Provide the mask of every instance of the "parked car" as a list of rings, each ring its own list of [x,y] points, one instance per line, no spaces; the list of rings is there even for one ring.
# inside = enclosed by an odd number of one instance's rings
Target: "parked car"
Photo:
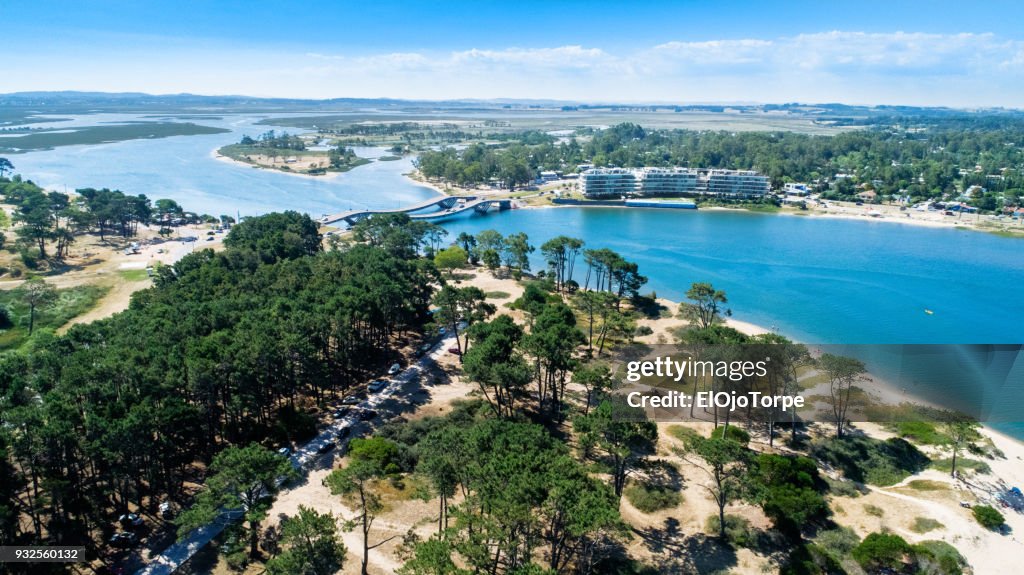
[[[360,398],[354,395],[344,397],[341,404],[348,405],[355,405],[360,402]]]
[[[109,542],[112,546],[123,547],[130,547],[138,542],[138,538],[136,534],[131,532],[117,532],[110,538]]]
[[[447,333],[447,329],[444,327],[440,327],[438,330],[439,335],[443,336]]]
[[[336,441],[329,441],[321,445],[318,449],[318,453],[323,454],[327,453],[331,451],[337,447]]]
[[[360,414],[360,421],[368,421],[374,419],[378,414],[376,410],[370,409],[364,409]]]
[[[350,408],[348,407],[343,407],[334,411],[332,415],[335,419],[339,419],[344,417],[348,412]]]
[[[457,355],[461,355],[461,351],[457,346],[453,346],[447,350],[449,353]]]
[[[390,366],[388,373],[390,375],[394,375],[398,374],[401,370],[402,369],[400,364],[399,363],[395,363]]]
[[[370,393],[376,393],[382,390],[388,386],[389,382],[385,380],[377,380],[370,383],[367,388]]]
[[[123,514],[119,517],[118,521],[122,527],[131,528],[139,527],[143,525],[144,521],[141,517],[134,513],[126,513],[128,514]]]
[[[278,454],[285,457],[289,457],[292,453],[290,448],[288,447],[282,447],[277,450]]]
[[[172,519],[174,514],[171,505],[169,501],[164,501],[159,504],[159,512],[162,519],[168,520]]]
[[[351,429],[348,425],[338,430],[336,434],[336,439],[340,441],[345,439],[350,433]]]

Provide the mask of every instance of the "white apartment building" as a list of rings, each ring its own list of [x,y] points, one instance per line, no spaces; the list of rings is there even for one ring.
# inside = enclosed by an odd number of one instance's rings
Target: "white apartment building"
[[[769,182],[767,177],[753,171],[724,170],[719,169],[667,168],[599,168],[586,170],[580,176],[583,194],[589,198],[616,198],[626,196],[645,196],[706,195],[749,198],[765,196],[769,191]]]

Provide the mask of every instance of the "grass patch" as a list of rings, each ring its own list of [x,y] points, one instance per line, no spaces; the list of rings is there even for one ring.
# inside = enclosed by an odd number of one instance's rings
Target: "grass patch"
[[[390,155],[386,155],[378,158],[377,157],[377,161],[385,162],[390,161],[396,161],[402,159],[401,156]]]
[[[507,299],[511,297],[511,294],[507,292],[495,290],[496,291],[491,291],[485,292],[485,297],[488,299]]]
[[[119,275],[124,279],[131,282],[148,280],[149,276],[145,269],[131,269],[127,270],[119,270]]]
[[[991,470],[988,464],[982,461],[977,460],[964,457],[957,457],[957,470],[961,472],[967,470],[973,471],[979,473],[988,474]],[[931,463],[931,468],[947,473],[952,473],[952,458],[937,459]]]
[[[682,500],[679,492],[666,486],[636,482],[625,487],[624,494],[633,506],[644,513],[652,513],[664,509],[672,508],[678,506]]]
[[[56,296],[52,302],[37,309],[35,319],[35,330],[55,331],[75,317],[91,309],[107,292],[110,288],[98,286],[78,286],[57,291]],[[5,329],[0,328],[0,352],[19,347],[27,340],[30,310],[28,305],[24,302],[20,288],[11,290],[0,290],[0,305],[8,309],[11,325]]]
[[[948,436],[938,431],[935,424],[924,421],[902,421],[888,426],[893,432],[902,437],[922,445],[940,445],[948,441]]]
[[[910,488],[919,491],[936,491],[945,490],[949,488],[948,484],[942,482],[931,480],[912,480],[906,485]]]
[[[700,437],[700,434],[695,430],[691,428],[679,425],[672,425],[667,428],[668,433],[677,439],[686,443]]]
[[[931,531],[944,528],[944,525],[938,521],[930,518],[920,516],[915,518],[914,522],[909,528],[916,533],[922,534]]]
[[[864,504],[864,511],[869,515],[877,517],[883,517],[885,513],[883,509],[879,507],[872,504]]]

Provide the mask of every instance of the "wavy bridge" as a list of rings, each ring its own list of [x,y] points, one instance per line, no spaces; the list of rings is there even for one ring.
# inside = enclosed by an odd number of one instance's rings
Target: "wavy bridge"
[[[342,222],[351,225],[362,219],[373,215],[382,214],[407,213],[413,219],[432,220],[450,217],[472,210],[482,214],[495,207],[499,210],[505,210],[513,208],[511,199],[485,198],[473,196],[443,196],[398,209],[352,210],[322,217],[319,223],[326,225]],[[421,213],[417,213],[432,208],[437,210]]]

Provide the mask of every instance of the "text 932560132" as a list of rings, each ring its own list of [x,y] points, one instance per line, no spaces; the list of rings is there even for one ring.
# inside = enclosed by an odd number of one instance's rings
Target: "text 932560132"
[[[23,562],[27,563],[38,562],[80,562],[85,560],[85,548],[69,546],[0,546],[0,563]]]

